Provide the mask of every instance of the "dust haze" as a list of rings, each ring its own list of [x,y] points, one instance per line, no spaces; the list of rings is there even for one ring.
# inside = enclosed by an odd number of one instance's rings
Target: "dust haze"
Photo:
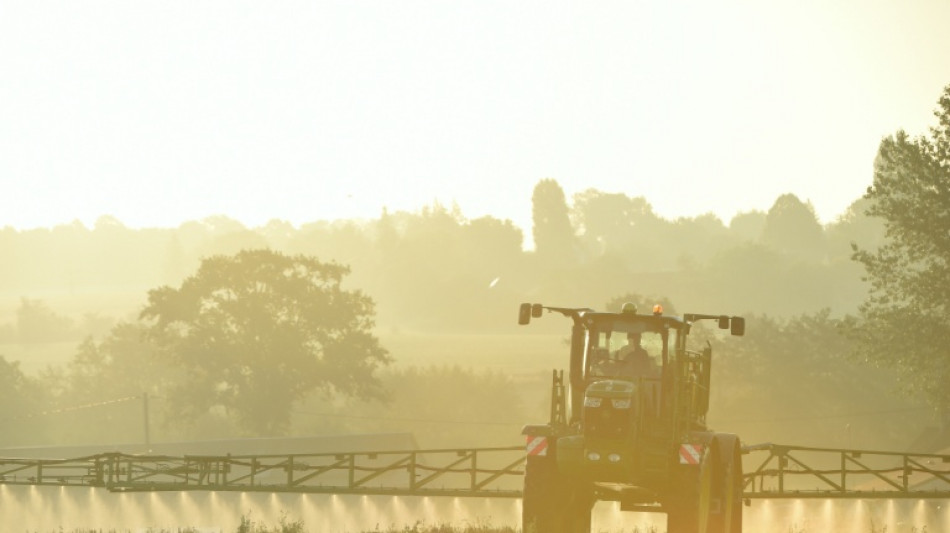
[[[386,394],[370,400],[314,393],[293,405],[292,424],[281,436],[412,432],[420,446],[489,446],[518,444],[521,425],[547,419],[550,369],[566,366],[568,325],[551,318],[530,329],[517,329],[515,313],[521,301],[605,309],[628,300],[669,302],[673,314],[714,311],[747,316],[749,334],[739,342],[709,336],[718,346],[710,420],[712,427],[741,434],[745,442],[784,442],[803,445],[907,449],[935,423],[919,398],[897,395],[893,376],[851,358],[851,344],[835,330],[836,319],[856,311],[867,291],[860,266],[851,259],[851,242],[874,248],[884,236],[880,222],[864,214],[864,200],[858,199],[846,214],[831,224],[820,225],[811,205],[790,194],[779,196],[767,212],[745,212],[725,222],[710,214],[671,220],[656,215],[647,199],[589,189],[568,199],[555,179],[539,180],[531,199],[534,227],[524,229],[492,217],[469,219],[457,208],[435,203],[415,212],[384,212],[376,219],[317,221],[297,227],[278,220],[251,229],[224,215],[187,222],[176,228],[131,229],[112,217],[101,217],[91,229],[79,223],[24,231],[0,230],[0,245],[7,260],[0,264],[0,353],[9,396],[0,406],[0,448],[141,443],[144,439],[141,395],[150,394],[150,442],[276,435],[250,435],[223,412],[206,412],[200,424],[184,424],[165,408],[167,397],[149,381],[147,363],[116,365],[117,327],[136,321],[150,290],[163,286],[179,287],[209,257],[265,248],[340,263],[351,268],[342,285],[367,294],[375,303],[375,333],[392,360],[376,372]],[[528,230],[536,248],[523,249]]]

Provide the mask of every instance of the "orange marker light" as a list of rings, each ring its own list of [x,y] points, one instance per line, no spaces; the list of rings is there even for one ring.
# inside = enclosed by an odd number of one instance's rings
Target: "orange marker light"
[[[653,307],[653,314],[656,315],[661,315],[663,314],[663,310],[662,305],[656,303]]]

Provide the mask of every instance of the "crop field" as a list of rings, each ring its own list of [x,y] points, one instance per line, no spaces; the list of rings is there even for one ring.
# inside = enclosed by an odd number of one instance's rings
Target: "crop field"
[[[1,530],[35,533],[107,533],[233,533],[517,533],[520,529],[520,500],[475,499],[221,492],[207,491],[134,493],[110,493],[100,489],[0,485],[0,496],[6,504],[0,509]],[[754,500],[743,510],[746,533],[916,533],[950,531],[950,510],[943,500]],[[664,533],[665,517],[659,514],[621,512],[615,506],[601,502],[595,507],[592,533]]]

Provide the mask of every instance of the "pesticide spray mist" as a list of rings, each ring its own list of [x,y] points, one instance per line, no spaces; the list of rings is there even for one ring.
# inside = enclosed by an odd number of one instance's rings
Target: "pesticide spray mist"
[[[204,533],[237,531],[243,517],[270,527],[282,522],[303,522],[306,531],[334,533],[397,529],[416,524],[432,525],[520,527],[521,502],[517,499],[381,496],[202,491],[111,493],[103,489],[86,487],[20,486],[0,484],[0,523],[8,530],[45,532],[96,529],[125,531],[170,530],[193,528]],[[744,509],[745,530],[756,533],[869,533],[873,531],[901,532],[950,531],[950,505],[942,500],[757,500]],[[599,502],[594,508],[592,532],[664,532],[666,515],[656,513],[626,513],[613,502]]]

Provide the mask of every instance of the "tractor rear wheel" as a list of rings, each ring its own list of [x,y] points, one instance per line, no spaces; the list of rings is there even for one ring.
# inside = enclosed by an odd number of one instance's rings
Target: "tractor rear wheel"
[[[721,467],[718,478],[716,481],[719,503],[710,523],[709,533],[742,533],[742,485],[743,481],[741,455],[741,445],[737,436],[724,434],[717,436],[721,453],[720,460]]]
[[[717,497],[717,480],[720,476],[719,446],[717,440],[713,440],[706,445],[702,460],[698,468],[684,466],[679,469],[673,493],[667,496],[665,506],[667,510],[667,533],[708,533]]]

